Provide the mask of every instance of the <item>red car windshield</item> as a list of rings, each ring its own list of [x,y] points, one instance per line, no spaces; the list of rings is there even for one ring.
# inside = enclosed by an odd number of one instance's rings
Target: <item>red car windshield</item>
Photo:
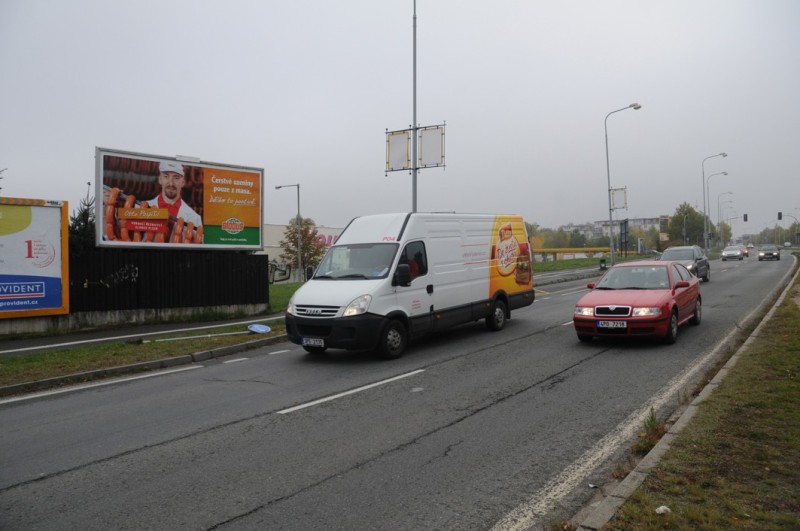
[[[596,284],[596,289],[616,290],[629,289],[669,289],[670,285],[666,266],[649,266],[620,266],[610,269],[604,277]]]

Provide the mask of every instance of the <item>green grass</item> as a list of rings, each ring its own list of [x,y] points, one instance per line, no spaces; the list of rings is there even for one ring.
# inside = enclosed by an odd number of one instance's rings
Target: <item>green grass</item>
[[[288,283],[272,284],[269,286],[270,308],[272,313],[280,313],[284,312],[288,304],[289,300],[294,293],[302,284],[298,282]]]

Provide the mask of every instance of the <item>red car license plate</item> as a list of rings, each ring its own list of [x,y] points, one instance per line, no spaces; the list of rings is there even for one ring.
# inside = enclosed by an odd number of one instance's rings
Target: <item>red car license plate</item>
[[[626,328],[628,324],[624,321],[597,321],[597,328]]]

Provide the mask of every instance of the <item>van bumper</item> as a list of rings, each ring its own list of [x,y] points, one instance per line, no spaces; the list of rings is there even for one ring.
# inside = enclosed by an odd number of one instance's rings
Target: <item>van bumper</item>
[[[368,313],[363,315],[347,317],[331,318],[313,318],[299,317],[289,314],[285,314],[286,333],[292,343],[303,345],[303,338],[316,339],[323,339],[325,348],[338,348],[350,350],[361,350],[376,349],[380,335],[386,321],[385,317]]]

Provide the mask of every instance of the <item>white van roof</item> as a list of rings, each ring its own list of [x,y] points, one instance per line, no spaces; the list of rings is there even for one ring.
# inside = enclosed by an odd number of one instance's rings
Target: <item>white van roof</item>
[[[345,228],[336,242],[337,245],[350,244],[384,242],[390,243],[398,241],[402,230],[411,213],[390,213],[386,214],[371,215],[353,219]]]

